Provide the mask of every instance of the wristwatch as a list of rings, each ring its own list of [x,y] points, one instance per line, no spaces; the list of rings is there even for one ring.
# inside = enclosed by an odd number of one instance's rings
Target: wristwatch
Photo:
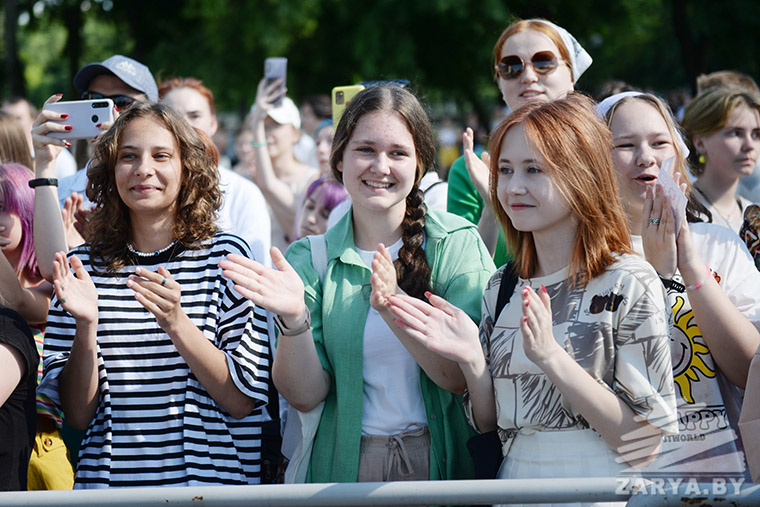
[[[281,336],[296,336],[302,334],[310,329],[311,318],[308,306],[304,305],[304,322],[300,325],[294,328],[289,328],[284,324],[280,315],[276,314],[274,316],[274,322]]]

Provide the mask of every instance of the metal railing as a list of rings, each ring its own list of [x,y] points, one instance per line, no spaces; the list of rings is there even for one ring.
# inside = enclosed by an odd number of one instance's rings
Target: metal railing
[[[11,492],[0,493],[0,506],[89,506],[93,505],[126,506],[293,506],[443,505],[467,505],[472,504],[628,501],[630,506],[682,505],[685,500],[690,505],[708,505],[719,503],[730,505],[760,505],[760,484],[723,485],[721,489],[712,484],[683,483],[671,488],[659,486],[640,488],[644,483],[613,478],[592,478],[588,479],[525,479],[515,480],[421,481],[378,483],[338,483],[281,485],[130,488],[116,488],[96,490]]]

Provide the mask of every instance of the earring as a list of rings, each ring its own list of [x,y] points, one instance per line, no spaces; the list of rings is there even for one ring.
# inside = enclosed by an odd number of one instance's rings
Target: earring
[[[706,161],[704,154],[699,153],[698,162],[702,165],[704,165]]]

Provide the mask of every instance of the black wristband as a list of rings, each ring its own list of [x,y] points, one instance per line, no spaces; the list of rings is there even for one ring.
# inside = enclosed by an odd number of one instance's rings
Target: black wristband
[[[28,181],[28,186],[33,189],[40,186],[58,186],[58,178],[35,178],[37,179],[32,179]]]
[[[685,292],[686,288],[684,285],[671,279],[667,279],[661,276],[659,277],[666,289],[672,289],[676,291],[681,293]]]

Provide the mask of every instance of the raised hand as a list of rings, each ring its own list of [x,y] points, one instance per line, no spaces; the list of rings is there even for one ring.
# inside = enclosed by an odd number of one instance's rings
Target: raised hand
[[[468,127],[463,135],[463,147],[465,164],[471,181],[485,203],[488,203],[490,199],[489,194],[490,156],[488,152],[483,152],[480,158],[474,151],[474,134],[472,129]]]
[[[71,196],[67,197],[61,212],[62,219],[67,242],[69,250],[84,243],[83,235],[84,231],[84,224],[80,224],[78,219],[80,207],[82,207],[83,198],[81,194],[73,192]]]
[[[398,289],[396,271],[390,254],[386,247],[382,244],[379,244],[372,263],[372,274],[370,279],[372,291],[370,299],[370,303],[372,307],[379,311],[385,310],[388,306],[387,299],[388,297],[397,293]]]
[[[477,327],[467,314],[444,299],[428,292],[426,296],[431,304],[406,295],[391,295],[388,299],[389,310],[395,315],[394,322],[410,336],[419,342],[429,350],[461,365],[474,363],[478,358],[482,358],[482,351],[479,341]]]
[[[547,360],[557,353],[565,353],[564,349],[558,344],[553,334],[553,327],[551,307],[551,301],[543,285],[538,294],[529,287],[525,287],[521,292],[523,316],[521,323],[521,329],[523,336],[523,343],[525,354],[533,363],[543,369]]]
[[[675,219],[671,210],[669,201],[662,190],[656,186],[647,190],[641,220],[642,241],[646,260],[654,267],[658,274],[666,278],[671,279],[675,273],[677,265],[677,250],[675,232]]]
[[[53,264],[53,283],[58,300],[64,310],[71,314],[76,320],[88,323],[96,323],[98,319],[98,296],[96,288],[80,259],[75,255],[71,255],[70,264],[64,252],[56,252]]]
[[[276,270],[267,267],[246,257],[234,254],[228,255],[226,259],[220,262],[220,266],[223,270],[223,275],[235,283],[234,289],[258,306],[280,315],[283,319],[294,321],[301,319],[304,314],[304,285],[298,274],[286,260],[278,248],[272,247],[270,251],[272,260]]]
[[[264,78],[258,83],[256,97],[254,105],[254,112],[265,113],[269,110],[275,107],[274,103],[284,96],[287,91],[280,88],[281,80],[278,79],[268,84],[266,78]]]
[[[63,121],[67,120],[68,115],[45,109],[45,105],[57,102],[62,98],[62,94],[55,94],[47,99],[33,124],[32,133],[33,146],[35,154],[35,165],[37,169],[37,176],[44,177],[48,175],[40,174],[40,170],[51,166],[54,170],[54,163],[63,148],[71,146],[68,141],[47,135],[54,132],[67,132],[67,125]]]

